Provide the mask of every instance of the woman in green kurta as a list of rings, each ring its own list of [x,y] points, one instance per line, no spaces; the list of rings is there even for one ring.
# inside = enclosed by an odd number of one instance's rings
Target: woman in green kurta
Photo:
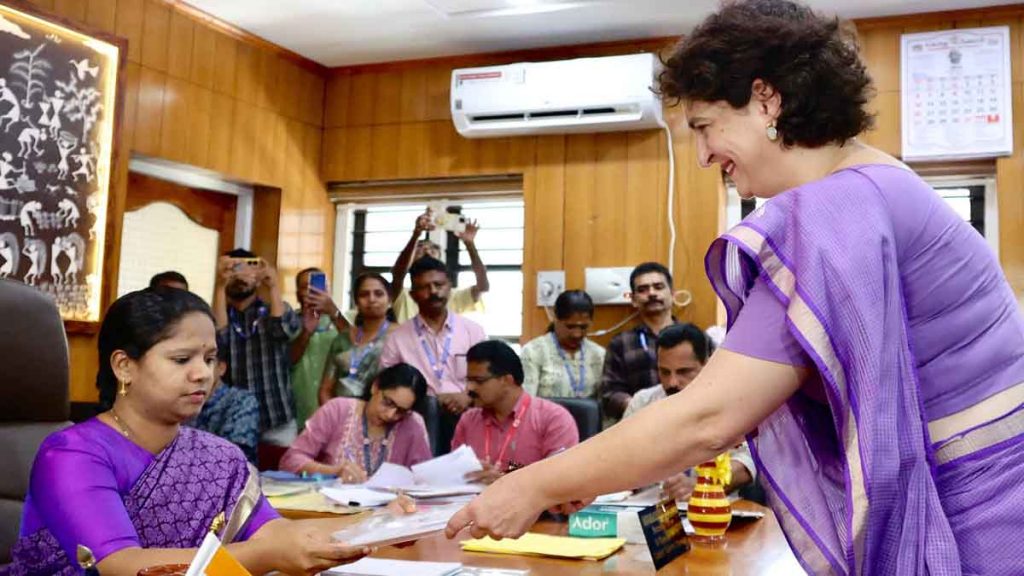
[[[356,278],[353,293],[358,313],[354,326],[339,332],[332,345],[324,370],[319,392],[320,405],[337,396],[361,398],[366,387],[371,384],[379,371],[379,361],[384,342],[388,334],[397,327],[391,310],[390,285],[384,277],[375,273],[365,273]]]

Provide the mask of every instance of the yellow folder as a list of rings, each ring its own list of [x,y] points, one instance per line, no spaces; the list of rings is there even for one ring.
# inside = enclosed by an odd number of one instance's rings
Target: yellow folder
[[[506,539],[497,541],[488,538],[467,540],[460,543],[464,551],[524,555],[537,555],[567,558],[601,560],[618,551],[625,543],[625,539],[615,538],[580,538],[548,535],[535,533],[528,533],[515,540]]]
[[[215,553],[205,570],[205,576],[252,576],[250,572],[243,566],[221,545]]]

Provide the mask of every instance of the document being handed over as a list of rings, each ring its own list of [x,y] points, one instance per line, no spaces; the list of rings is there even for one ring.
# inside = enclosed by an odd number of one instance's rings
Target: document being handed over
[[[411,469],[391,463],[384,463],[372,477],[366,482],[365,487],[395,491],[400,490],[408,493],[413,496],[423,498],[435,496],[447,496],[478,493],[484,489],[482,485],[468,483],[465,479],[466,474],[482,470],[482,466],[470,446],[463,445],[451,453],[414,465]]]

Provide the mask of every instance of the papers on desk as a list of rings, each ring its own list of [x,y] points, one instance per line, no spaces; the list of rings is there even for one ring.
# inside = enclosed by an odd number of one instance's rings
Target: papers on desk
[[[367,507],[382,506],[387,504],[398,497],[396,494],[384,491],[370,489],[362,486],[355,486],[339,485],[341,486],[325,487],[321,489],[321,493],[328,498],[333,501],[343,505],[361,507]]]
[[[321,574],[333,576],[390,576],[394,575],[411,576],[450,576],[460,571],[463,565],[459,563],[447,563],[395,560],[375,558],[364,558],[354,563],[339,566],[326,571]]]
[[[429,534],[443,530],[453,515],[463,506],[459,503],[439,506],[422,506],[413,514],[395,515],[382,510],[368,519],[336,532],[332,536],[334,540],[353,546],[383,546],[412,541]]]
[[[647,507],[657,504],[661,499],[661,492],[659,486],[655,485],[636,492],[620,492],[598,496],[593,503],[608,506],[635,507]]]
[[[563,558],[601,560],[618,551],[627,541],[619,538],[579,538],[528,533],[517,539],[496,541],[489,538],[467,540],[459,543],[464,551],[508,554],[549,556]]]
[[[466,485],[465,475],[472,472],[477,472],[483,469],[473,450],[467,445],[462,445],[457,449],[447,454],[413,466],[412,471],[417,479],[418,483],[436,486],[449,486]]]
[[[392,491],[401,490],[414,497],[425,498],[480,493],[483,486],[467,483],[464,476],[469,473],[482,470],[482,466],[471,448],[464,445],[453,452],[413,466],[411,469],[391,463],[384,462],[377,471],[363,486],[367,488]]]
[[[305,493],[315,491],[316,486],[308,483],[297,482],[263,481],[261,487],[263,495],[269,498]]]
[[[311,491],[280,496],[267,497],[269,502],[276,510],[284,510],[326,513],[341,515],[360,513],[362,509],[355,507],[351,507],[347,504],[338,503],[328,498],[320,492]]]

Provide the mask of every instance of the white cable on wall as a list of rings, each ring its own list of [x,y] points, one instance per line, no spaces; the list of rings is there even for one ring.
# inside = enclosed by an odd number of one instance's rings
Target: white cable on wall
[[[668,199],[667,214],[670,237],[669,244],[668,261],[667,266],[670,272],[674,277],[674,265],[675,249],[677,233],[674,218],[674,195],[675,189],[674,185],[675,175],[675,163],[672,132],[668,124],[663,119],[660,123],[666,135],[668,163],[669,168],[668,187]]]

